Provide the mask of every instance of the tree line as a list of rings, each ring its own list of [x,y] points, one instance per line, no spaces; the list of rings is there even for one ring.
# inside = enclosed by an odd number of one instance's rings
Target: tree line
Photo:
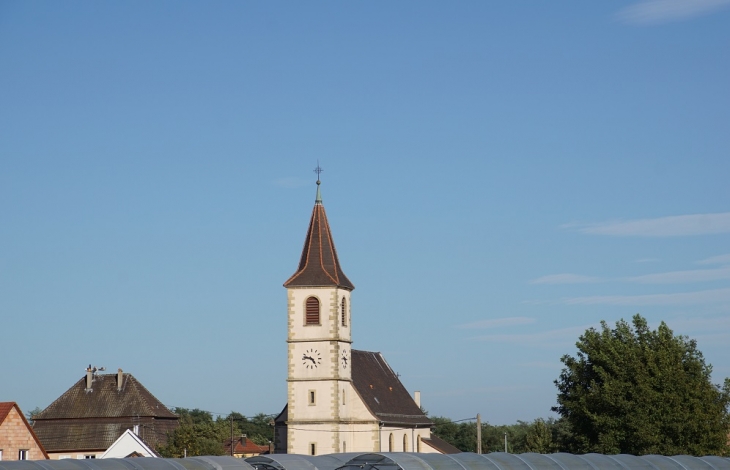
[[[575,453],[687,455],[729,455],[728,438],[730,434],[730,380],[725,379],[723,386],[711,383],[712,366],[706,363],[694,340],[675,334],[663,321],[656,330],[649,329],[647,321],[637,313],[629,323],[621,319],[613,328],[603,321],[599,329],[590,328],[577,340],[577,356],[565,355],[560,359],[564,367],[555,382],[557,389],[557,405],[551,409],[558,417],[500,426],[483,423],[481,431],[483,452],[504,451],[506,438],[507,451],[513,453],[533,452],[540,453],[566,452]],[[250,419],[237,412],[214,419],[209,412],[175,407],[174,412],[180,416],[180,427],[170,434],[167,444],[157,449],[164,457],[180,457],[184,455],[222,455],[224,442],[231,437],[231,423],[236,437],[245,434],[256,444],[268,444],[274,433],[270,415],[259,414]],[[463,451],[476,452],[477,431],[475,422],[455,422],[445,417],[433,417],[433,433]]]
[[[482,448],[484,452],[504,451],[504,438],[506,434],[508,452],[530,452],[545,453],[560,452],[647,455],[728,455],[730,431],[730,380],[726,378],[722,386],[711,383],[712,366],[706,363],[694,340],[675,334],[663,321],[655,331],[650,329],[646,320],[637,313],[629,323],[621,319],[613,329],[604,321],[599,329],[590,328],[577,340],[577,356],[564,355],[561,360],[564,366],[555,384],[558,390],[557,405],[551,409],[559,415],[558,419],[538,419],[531,423],[523,422],[507,426],[482,425]],[[433,433],[464,451],[474,451],[476,447],[476,423],[455,423],[447,418],[435,417]]]
[[[271,415],[260,413],[252,417],[246,417],[239,413],[233,412],[226,416],[219,415],[215,420],[211,412],[195,409],[189,409],[177,407],[171,410],[179,416],[179,427],[169,433],[167,443],[158,447],[157,451],[164,457],[171,458],[180,458],[185,456],[224,455],[224,443],[231,439],[245,434],[248,439],[259,445],[268,445],[273,439],[274,428]]]

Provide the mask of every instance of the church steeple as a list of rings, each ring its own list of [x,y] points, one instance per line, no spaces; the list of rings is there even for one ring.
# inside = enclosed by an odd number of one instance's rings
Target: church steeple
[[[318,173],[316,199],[302,253],[297,271],[284,283],[284,287],[338,287],[352,291],[354,287],[341,268],[321,197],[319,174],[322,170],[318,166],[316,172]]]

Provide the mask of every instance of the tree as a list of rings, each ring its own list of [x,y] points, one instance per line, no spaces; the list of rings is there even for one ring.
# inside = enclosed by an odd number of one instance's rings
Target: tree
[[[542,419],[538,417],[533,423],[527,432],[525,439],[525,451],[544,454],[554,452],[554,447],[551,427]]]
[[[650,330],[645,319],[638,314],[633,317],[633,326],[621,319],[612,330],[602,321],[600,332],[592,327],[579,337],[577,357],[566,355],[561,358],[564,368],[555,383],[558,389],[557,406],[552,408],[570,424],[572,435],[569,444],[571,452],[625,453],[637,455],[654,454],[669,455],[686,454],[698,456],[711,454],[724,455],[728,452],[727,442],[730,425],[727,408],[730,403],[730,380],[726,379],[723,389],[711,382],[712,366],[706,363],[694,340],[675,335],[663,321],[657,330]]]
[[[25,415],[30,424],[33,425],[34,423],[34,417],[43,411],[44,410],[39,407],[35,407],[35,408],[31,410],[26,412]]]

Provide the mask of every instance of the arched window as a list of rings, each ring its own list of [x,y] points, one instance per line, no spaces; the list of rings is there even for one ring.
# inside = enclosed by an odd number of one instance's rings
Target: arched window
[[[389,438],[389,452],[394,452],[394,437],[393,433],[390,433]]]
[[[421,452],[421,437],[419,434],[417,437],[417,448],[416,452]]]
[[[320,321],[320,304],[319,300],[315,297],[309,297],[306,301],[306,325],[319,325]]]
[[[343,297],[341,301],[341,325],[344,327],[348,326],[347,325],[347,317],[346,300],[344,296]]]
[[[408,438],[407,434],[404,434],[403,439],[403,452],[408,452]]]

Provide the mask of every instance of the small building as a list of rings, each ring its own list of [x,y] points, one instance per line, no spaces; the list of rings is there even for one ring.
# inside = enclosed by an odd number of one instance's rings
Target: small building
[[[245,434],[238,437],[234,437],[233,439],[227,439],[224,443],[224,454],[238,458],[245,458],[270,453],[270,445],[259,445],[251,441]]]
[[[130,374],[119,369],[117,374],[97,374],[97,369],[90,366],[83,377],[44,410],[34,417],[33,429],[52,459],[72,458],[76,459],[99,458],[128,430],[136,430],[135,435],[151,449],[167,442],[167,433],[177,428],[179,424],[177,415],[173,413]]]
[[[49,456],[16,402],[0,402],[0,460],[44,460],[49,458]]]
[[[123,458],[146,457],[159,458],[160,454],[153,449],[138,436],[134,431],[138,432],[138,427],[133,430],[127,429],[99,458],[103,459],[112,458]]]

